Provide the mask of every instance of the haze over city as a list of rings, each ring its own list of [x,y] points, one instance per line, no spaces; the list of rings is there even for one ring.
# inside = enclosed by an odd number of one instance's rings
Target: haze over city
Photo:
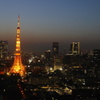
[[[0,40],[7,40],[9,44],[9,50],[14,51],[16,34],[17,20],[18,14],[20,14],[21,32],[21,42],[23,51],[29,50],[30,51],[44,51],[47,49],[51,49],[52,43],[53,42],[59,42],[60,44],[60,48],[63,49],[69,49],[69,46],[71,42],[76,41],[80,41],[82,50],[83,49],[92,49],[99,48],[100,41],[99,36],[100,38],[100,1],[98,0],[10,0],[6,1],[2,0],[3,1],[0,1]]]

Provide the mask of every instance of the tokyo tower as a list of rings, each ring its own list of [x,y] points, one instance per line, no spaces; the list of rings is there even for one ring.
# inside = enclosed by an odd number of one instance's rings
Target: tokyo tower
[[[13,65],[10,70],[9,73],[11,74],[15,73],[13,74],[19,74],[21,76],[25,76],[25,67],[22,63],[21,54],[21,47],[20,34],[20,16],[18,16],[18,22],[17,31],[16,42],[16,46],[14,56],[14,61]]]

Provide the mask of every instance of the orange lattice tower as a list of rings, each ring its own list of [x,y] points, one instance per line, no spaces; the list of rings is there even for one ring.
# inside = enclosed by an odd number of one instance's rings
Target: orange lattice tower
[[[10,73],[9,71],[10,75],[12,73],[19,74],[21,76],[25,76],[25,67],[22,63],[21,54],[21,50],[20,37],[20,18],[18,15],[18,25],[17,30],[16,43],[16,47],[14,55],[14,62],[12,67],[11,68]]]

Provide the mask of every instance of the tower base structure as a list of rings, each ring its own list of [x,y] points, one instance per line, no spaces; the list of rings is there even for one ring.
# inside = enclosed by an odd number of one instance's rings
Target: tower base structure
[[[19,74],[21,76],[25,76],[25,71],[26,73],[25,68],[25,67],[22,63],[20,55],[15,55],[14,62],[14,63],[9,72],[11,74]]]

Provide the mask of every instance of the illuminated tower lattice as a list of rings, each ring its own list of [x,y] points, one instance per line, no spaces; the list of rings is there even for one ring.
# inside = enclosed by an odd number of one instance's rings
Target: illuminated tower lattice
[[[11,74],[12,73],[19,74],[21,76],[25,76],[25,67],[22,63],[21,54],[21,50],[20,37],[20,18],[18,15],[18,25],[17,30],[16,43],[16,47],[14,55],[14,62],[12,67],[11,68],[9,73]]]

